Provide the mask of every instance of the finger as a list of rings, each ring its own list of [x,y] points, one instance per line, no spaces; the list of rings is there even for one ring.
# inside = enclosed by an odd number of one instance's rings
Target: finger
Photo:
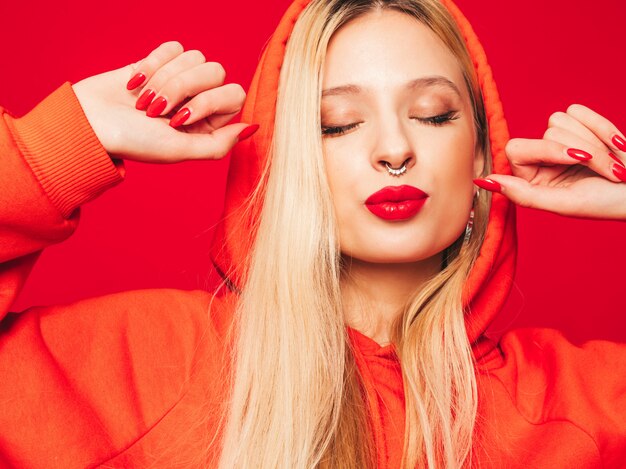
[[[178,41],[170,41],[161,44],[146,57],[140,61],[132,65],[132,69],[131,76],[127,85],[127,90],[134,90],[149,80],[160,67],[185,51],[183,47]]]
[[[533,139],[515,138],[506,143],[505,152],[510,163],[514,175],[526,179],[527,181],[540,182],[535,179],[540,175],[539,168],[543,172],[547,174],[546,167],[561,165],[571,166],[580,162],[580,159],[572,157],[572,153],[567,153],[562,144],[548,140],[542,139]],[[562,168],[556,168],[555,172],[562,172]]]
[[[588,167],[598,174],[614,182],[622,182],[626,177],[626,169],[621,163],[617,163],[614,159],[610,157],[602,141],[598,141],[601,147],[591,144],[580,136],[560,127],[551,127],[544,133],[544,139],[561,144],[564,151],[573,156],[577,155],[581,150],[587,155],[591,155],[593,158],[586,160],[581,160],[580,163]]]
[[[196,96],[208,90],[220,87],[225,88],[230,97],[234,93],[230,88],[235,88],[234,92],[241,99],[240,107],[242,105],[246,95],[242,87],[236,84],[226,85],[228,88],[222,87],[225,77],[225,71],[221,64],[214,62],[204,62],[190,69],[176,75],[169,79],[160,89],[156,94],[157,98],[162,97],[167,103],[160,115],[167,114],[186,98],[191,97],[185,104],[189,111],[190,117],[189,123],[192,123],[206,116],[198,114],[197,109],[195,113],[191,113],[191,107],[196,108],[196,104],[188,104],[196,99]]]
[[[219,159],[227,155],[234,145],[246,138],[250,137],[259,127],[258,125],[250,125],[243,123],[237,123],[222,127],[210,133],[187,133],[175,131],[171,139],[164,139],[162,148],[164,155],[172,161],[179,161],[203,159]]]
[[[141,85],[145,82],[147,78],[143,72],[137,71],[138,69],[139,61],[129,65],[131,72],[131,77],[127,83],[127,90],[131,91],[135,89]]]
[[[150,83],[146,85],[146,89],[152,89],[155,93],[146,113],[150,117],[155,117],[166,114],[187,97],[191,97],[207,89],[218,87],[224,83],[225,71],[221,64],[214,62],[206,62],[203,54],[198,51],[187,51],[157,71]]]
[[[232,121],[235,116],[239,114],[239,112],[233,112],[235,113],[223,114],[215,114],[207,118],[206,117],[206,121],[212,129],[216,129],[222,127]]]
[[[228,115],[232,116],[240,111],[243,106],[246,97],[246,93],[240,85],[234,83],[230,83],[216,88],[206,90],[199,93],[186,103],[169,122],[172,128],[182,124],[190,125],[202,119],[215,115]],[[216,128],[220,127],[219,123],[225,124],[224,118],[220,119],[216,119],[210,122]]]
[[[205,133],[212,132],[226,125],[232,121],[235,116],[239,115],[239,112],[235,113],[225,114],[216,114],[204,119],[188,125],[176,125],[175,119],[179,119],[179,116],[174,115],[171,120],[169,125],[182,131],[189,133]],[[181,112],[184,113],[184,109],[181,108]],[[184,116],[180,120],[185,121]]]
[[[189,125],[180,126],[179,129],[188,132],[212,132],[226,125],[232,121],[235,116],[239,115],[238,111],[237,113],[223,114],[215,114],[205,119]],[[169,124],[173,127],[178,127],[171,123]],[[172,121],[175,120],[173,116]]]
[[[562,170],[556,169],[552,172],[546,170],[546,166],[579,164],[587,166],[597,173],[614,182],[622,182],[621,175],[626,178],[626,171],[612,159],[606,151],[593,147],[582,139],[558,127],[548,128],[543,139],[512,139],[506,144],[505,151],[510,162],[513,174],[533,183],[540,183],[549,181]]]
[[[575,182],[576,187],[553,187],[532,184],[525,180],[514,176],[492,174],[484,178],[495,182],[498,186],[481,183],[481,187],[500,192],[517,205],[529,208],[545,210],[567,216],[591,218],[597,218],[600,212],[603,218],[623,219],[625,215],[624,205],[619,201],[624,199],[625,194],[619,191],[606,191],[604,187],[607,182],[597,177],[585,177]],[[595,194],[597,197],[589,197],[588,194]],[[580,169],[584,171],[589,171],[585,168]],[[622,186],[626,192],[626,186]]]
[[[568,106],[567,113],[579,121],[588,128],[622,161],[626,161],[626,139],[613,123],[601,115],[586,106],[578,104]]]
[[[550,117],[548,121],[548,128],[557,127],[565,129],[572,133],[577,135],[592,145],[602,148],[604,145],[600,139],[588,128],[579,121],[567,113],[561,112],[555,112]]]

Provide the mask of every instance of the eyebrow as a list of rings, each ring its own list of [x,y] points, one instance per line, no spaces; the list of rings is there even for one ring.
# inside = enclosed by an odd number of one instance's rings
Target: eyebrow
[[[434,87],[438,86],[448,88],[460,97],[462,96],[457,86],[452,81],[442,76],[437,75],[424,77],[411,80],[404,85],[404,88],[411,89],[411,90],[419,88]],[[322,97],[359,94],[365,90],[361,87],[353,84],[347,84],[322,90]]]

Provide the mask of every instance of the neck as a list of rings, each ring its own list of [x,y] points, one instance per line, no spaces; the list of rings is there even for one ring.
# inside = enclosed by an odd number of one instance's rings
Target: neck
[[[341,282],[342,297],[345,320],[346,324],[374,340],[382,346],[390,343],[392,326],[402,311],[410,297],[421,288],[426,281],[434,276],[440,269],[442,257],[441,253],[430,258],[412,263],[387,264],[371,263],[352,258],[345,258],[346,267]]]

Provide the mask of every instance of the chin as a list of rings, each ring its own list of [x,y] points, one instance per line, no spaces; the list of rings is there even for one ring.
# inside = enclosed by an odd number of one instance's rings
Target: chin
[[[394,243],[383,243],[369,246],[363,246],[356,248],[346,248],[341,250],[343,255],[363,262],[384,264],[403,263],[413,263],[428,259],[440,253],[446,246],[440,248],[432,246],[413,246],[408,250],[406,245],[398,245]]]
[[[340,225],[348,229],[340,230],[340,247],[342,254],[364,262],[377,263],[413,263],[423,261],[439,254],[446,248],[454,243],[465,229],[466,222],[464,217],[453,217],[446,217],[450,222],[444,223],[438,218],[415,219],[403,222],[383,222],[377,219],[373,223],[369,216],[367,220],[353,218],[344,220]]]
[[[356,237],[344,237],[340,243],[342,254],[364,262],[377,263],[414,263],[429,259],[439,254],[458,239],[461,234],[460,230],[451,230],[445,233],[437,232],[431,232],[422,228],[421,230],[410,230],[392,233],[388,229],[382,231],[374,230],[368,238]]]

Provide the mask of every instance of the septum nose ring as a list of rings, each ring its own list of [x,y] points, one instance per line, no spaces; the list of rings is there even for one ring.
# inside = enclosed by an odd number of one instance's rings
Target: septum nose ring
[[[390,175],[395,176],[399,176],[405,173],[406,173],[407,169],[406,161],[405,161],[400,168],[392,168],[390,164],[388,162],[384,162]]]

